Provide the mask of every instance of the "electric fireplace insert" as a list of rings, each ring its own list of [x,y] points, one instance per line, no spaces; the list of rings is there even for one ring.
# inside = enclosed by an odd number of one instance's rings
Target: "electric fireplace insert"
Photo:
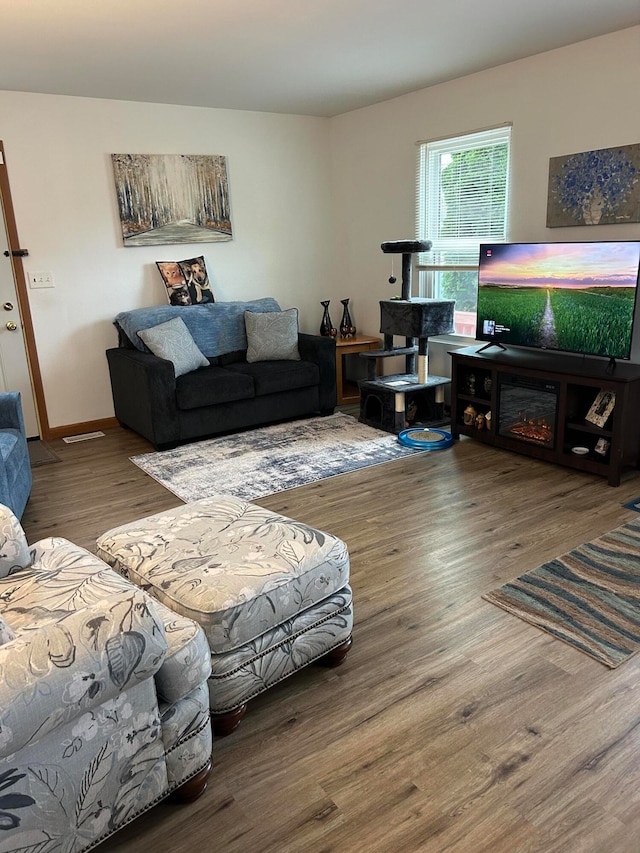
[[[498,434],[516,440],[551,449],[555,448],[559,391],[559,382],[507,374],[500,374],[498,390],[498,421],[497,428]]]

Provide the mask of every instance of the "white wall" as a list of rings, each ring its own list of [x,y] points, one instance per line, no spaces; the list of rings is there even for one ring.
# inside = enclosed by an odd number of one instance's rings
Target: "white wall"
[[[380,300],[400,292],[388,284],[390,258],[379,250],[381,241],[414,237],[416,140],[474,130],[508,121],[513,122],[513,168],[510,240],[639,239],[640,224],[546,229],[548,158],[586,150],[640,142],[640,112],[636,106],[640,73],[640,26],[420,91],[331,119],[107,101],[0,91],[0,137],[4,142],[21,244],[31,251],[24,268],[54,272],[56,288],[29,292],[51,427],[74,424],[114,415],[104,350],[117,342],[111,319],[120,310],[166,302],[155,262],[205,254],[217,299],[228,300],[274,295],[284,307],[298,306],[303,330],[318,331],[321,315],[320,300],[330,298],[333,325],[340,323],[340,299],[350,297],[353,320],[362,332],[378,332]],[[122,247],[109,154],[113,152],[222,154],[227,156],[234,235],[232,242],[152,247]],[[640,334],[636,334],[635,359],[640,362]]]
[[[390,256],[381,253],[380,242],[415,237],[415,196],[416,142],[512,122],[512,190],[509,240],[518,241],[640,239],[640,224],[546,229],[546,212],[549,158],[599,148],[640,143],[640,111],[637,106],[640,77],[640,26],[452,81],[334,118],[331,123],[333,206],[339,252],[337,282],[333,294],[353,295],[354,320],[363,331],[379,330],[379,300],[400,293],[399,257],[396,262],[397,285],[389,286]],[[443,372],[446,361],[430,343],[431,373]],[[640,330],[635,333],[634,360],[640,361]]]
[[[114,416],[105,351],[118,340],[111,320],[121,310],[166,302],[165,290],[154,262],[205,255],[216,299],[227,300],[274,296],[284,308],[297,305],[304,331],[318,331],[320,320],[319,298],[332,271],[328,119],[5,92],[0,92],[0,136],[4,144],[16,218],[22,246],[29,250],[25,271],[53,271],[56,288],[28,291],[50,424],[53,428]],[[122,244],[110,155],[117,152],[223,154],[227,160],[234,240],[228,242],[125,248]]]

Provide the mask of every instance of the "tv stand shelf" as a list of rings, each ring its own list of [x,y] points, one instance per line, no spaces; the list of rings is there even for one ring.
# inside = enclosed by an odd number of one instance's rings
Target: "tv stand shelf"
[[[606,360],[545,351],[520,350],[516,348],[497,350],[474,346],[452,351],[451,430],[454,440],[464,435],[493,446],[510,450],[575,469],[607,477],[609,485],[618,487],[624,467],[638,467],[640,463],[640,365],[617,361],[613,369]],[[609,416],[600,426],[585,419],[600,392],[615,394],[615,403]],[[586,448],[586,452],[576,453],[574,448]]]

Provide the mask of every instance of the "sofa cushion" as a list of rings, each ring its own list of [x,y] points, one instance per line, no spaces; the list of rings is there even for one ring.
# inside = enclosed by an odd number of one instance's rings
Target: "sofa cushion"
[[[0,433],[0,503],[6,505],[20,516],[23,511],[31,490],[32,475],[27,443],[22,430],[11,428],[1,428]]]
[[[19,521],[9,507],[0,504],[0,578],[5,577],[31,565],[31,555],[24,532]]]
[[[118,331],[120,346],[133,346],[143,352],[147,351],[144,342],[139,338],[138,333],[168,320],[178,317],[185,323],[198,347],[205,356],[214,357],[236,350],[246,350],[247,346],[244,318],[244,310],[256,312],[279,312],[280,308],[276,300],[271,297],[244,302],[219,302],[187,306],[176,306],[166,305],[143,308],[119,313],[116,317],[114,323]]]
[[[140,331],[139,335],[154,355],[173,362],[176,378],[202,367],[210,366],[208,360],[199,350],[186,326],[181,318],[175,318],[151,328]]]
[[[204,629],[212,652],[217,654],[238,648],[345,587],[349,579],[349,554],[343,541],[332,535],[245,501],[229,496],[219,495],[175,508],[110,530],[98,538],[98,553],[117,571],[125,575],[175,612],[198,622]]]
[[[145,592],[130,586],[128,590],[65,613],[55,613],[54,618],[38,627],[19,633],[12,642],[0,647],[0,692],[3,707],[0,753],[5,768],[10,755],[25,747],[40,747],[37,751],[43,774],[52,783],[46,793],[57,791],[70,768],[66,761],[62,768],[52,756],[53,744],[45,744],[46,736],[55,731],[59,762],[63,747],[72,745],[68,723],[84,729],[93,711],[106,702],[121,701],[144,681],[150,681],[162,663],[167,647],[162,625],[146,602]],[[3,837],[2,850],[78,850],[76,835],[68,844],[38,844],[33,847],[23,836],[23,843],[14,846]],[[59,813],[45,796],[40,802],[44,810],[45,827],[57,825],[48,816]],[[102,733],[100,723],[93,718],[94,731]],[[76,742],[66,757],[76,753],[80,743]],[[74,795],[70,803],[82,802],[82,797]],[[45,768],[48,763],[52,771],[50,776]],[[64,814],[62,802],[58,808]],[[38,786],[38,797],[43,788]]]
[[[201,370],[181,376],[176,383],[176,400],[178,408],[182,410],[189,410],[212,405],[228,403],[238,400],[251,398],[255,396],[254,382],[250,375],[243,375],[215,366],[211,366],[206,370]]]
[[[152,606],[163,623],[168,649],[164,661],[155,676],[156,685],[159,698],[166,702],[174,702],[186,696],[194,689],[207,680],[211,672],[211,660],[209,646],[203,630],[197,623],[192,620],[177,614],[155,599]]]
[[[88,606],[95,606],[115,595],[130,592],[134,588],[128,580],[112,570],[98,557],[86,550],[62,538],[50,537],[33,544],[34,565],[26,570],[18,583],[12,577],[0,581],[0,599],[4,616],[9,619],[16,634],[22,636],[47,623],[57,621],[65,615]],[[200,627],[192,621],[169,610],[147,596],[146,603],[163,625],[167,648],[165,657],[155,676],[158,693],[167,701],[174,701],[187,695],[208,677],[211,669],[207,643]]]
[[[0,504],[8,507],[20,518],[24,510],[31,491],[32,483],[32,473],[22,409],[20,392],[1,392],[0,400]]]
[[[237,376],[246,375],[252,377],[255,390],[255,396],[260,396],[288,391],[318,385],[320,381],[319,367],[312,362],[302,361],[268,361],[249,364],[245,362],[241,362],[228,365],[225,369]]]
[[[297,309],[293,308],[277,313],[258,313],[246,311],[244,315],[247,339],[247,363],[262,361],[283,360],[299,360],[298,341],[298,314]]]
[[[232,363],[241,362],[246,362],[246,348],[243,350],[238,350],[223,354],[215,359],[213,363],[221,367],[225,367]]]

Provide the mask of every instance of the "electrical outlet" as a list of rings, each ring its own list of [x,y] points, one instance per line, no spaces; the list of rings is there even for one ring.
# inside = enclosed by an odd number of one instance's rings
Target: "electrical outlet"
[[[54,286],[53,274],[50,272],[29,272],[28,275],[30,288],[34,289],[37,288],[53,288]]]

